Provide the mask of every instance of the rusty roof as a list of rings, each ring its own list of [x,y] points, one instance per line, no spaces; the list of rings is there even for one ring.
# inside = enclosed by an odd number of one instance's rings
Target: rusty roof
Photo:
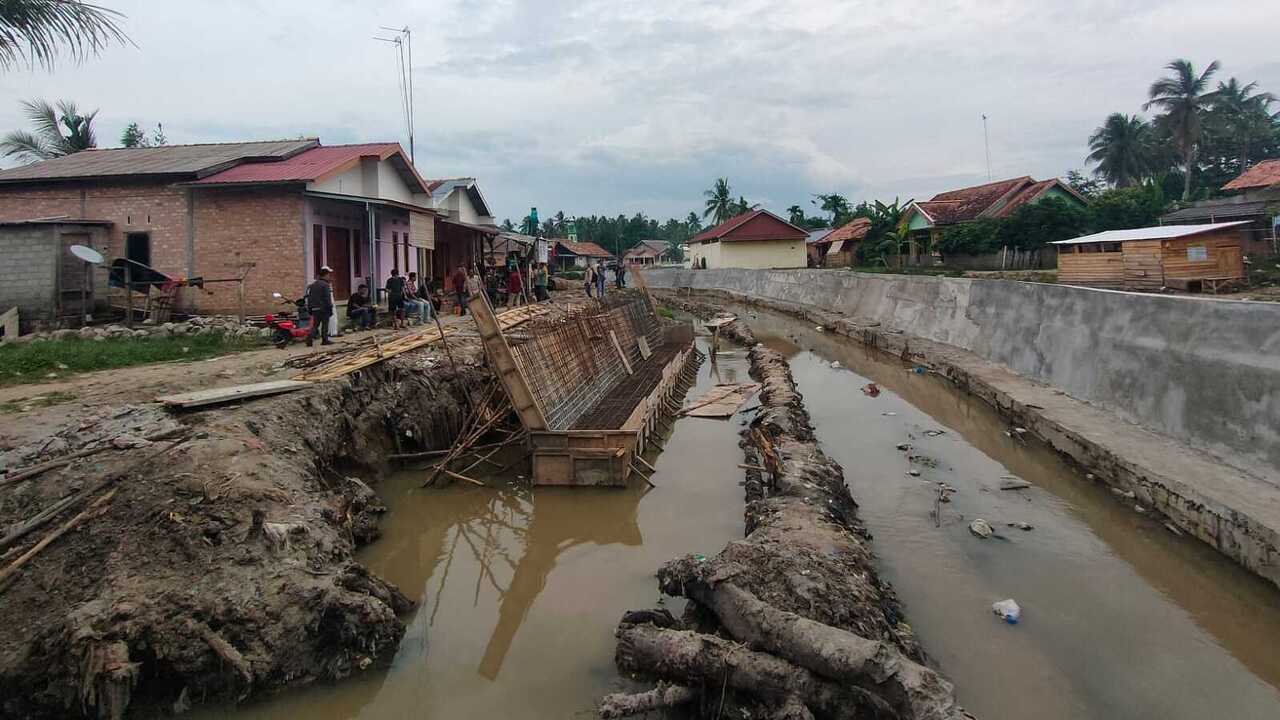
[[[668,248],[666,243],[654,240],[643,240],[638,244],[630,248],[624,253],[624,257],[657,257],[667,252]]]
[[[595,243],[587,241],[574,242],[564,239],[556,239],[558,247],[563,248],[575,255],[586,257],[612,257],[612,254],[608,252]]]
[[[1280,159],[1272,159],[1259,162],[1222,187],[1223,190],[1239,190],[1269,187],[1280,184]]]
[[[939,193],[929,200],[916,202],[914,206],[921,211],[936,225],[946,225],[971,221],[982,217],[1001,218],[1006,217],[1020,207],[1036,200],[1051,188],[1055,186],[1085,202],[1078,192],[1057,178],[1037,182],[1029,176],[1015,178]]]
[[[0,171],[0,183],[34,182],[133,176],[173,175],[203,177],[245,162],[282,160],[319,145],[318,139],[180,145],[140,148],[91,149],[61,157]]]
[[[814,243],[820,245],[834,242],[857,241],[864,239],[871,226],[870,218],[858,217],[842,226],[829,232]]]

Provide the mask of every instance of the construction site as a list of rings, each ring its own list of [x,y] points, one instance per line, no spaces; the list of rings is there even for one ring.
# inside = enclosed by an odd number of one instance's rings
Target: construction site
[[[12,631],[0,642],[0,707],[5,717],[458,717],[957,718],[986,717],[1273,717],[1280,704],[1280,662],[1269,640],[1280,635],[1280,604],[1267,494],[1215,526],[1218,539],[1238,531],[1240,540],[1207,544],[1175,492],[1134,453],[1075,435],[1052,414],[1067,395],[1027,401],[916,328],[826,311],[761,284],[756,276],[652,271],[600,299],[560,290],[551,300],[498,311],[482,292],[469,298],[467,314],[405,330],[373,333],[319,352],[270,350],[80,376],[44,387],[77,398],[50,407],[26,399],[4,418],[6,447],[0,455],[0,616]]]

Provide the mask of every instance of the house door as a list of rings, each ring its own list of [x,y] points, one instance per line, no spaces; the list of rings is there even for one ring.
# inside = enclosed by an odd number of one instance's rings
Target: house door
[[[352,273],[350,240],[351,234],[349,229],[330,226],[325,231],[326,245],[326,257],[327,263],[332,270],[332,277],[335,299],[339,301],[345,300],[351,295],[351,277]]]

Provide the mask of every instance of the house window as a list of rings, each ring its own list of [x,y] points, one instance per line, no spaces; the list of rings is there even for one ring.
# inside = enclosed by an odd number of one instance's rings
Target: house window
[[[317,274],[319,269],[323,264],[324,242],[324,227],[318,223],[313,226],[313,259],[314,269]]]
[[[1106,253],[1118,253],[1122,252],[1122,243],[1118,242],[1110,242],[1106,243],[1103,243],[1101,252]]]
[[[149,233],[127,233],[125,237],[125,254],[127,259],[138,264],[151,267],[151,249]]]

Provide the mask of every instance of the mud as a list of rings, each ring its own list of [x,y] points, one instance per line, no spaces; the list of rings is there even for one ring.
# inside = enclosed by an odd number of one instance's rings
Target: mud
[[[617,664],[621,672],[662,680],[698,691],[697,712],[703,717],[965,717],[949,682],[922,664],[925,658],[891,588],[876,573],[866,531],[844,481],[843,470],[820,449],[784,357],[756,342],[749,328],[736,321],[722,328],[721,335],[749,346],[752,377],[762,383],[759,411],[742,434],[746,473],[746,536],[710,559],[691,556],[671,561],[658,572],[662,591],[691,599],[683,618],[678,620],[659,610],[627,613],[619,627]],[[610,715],[629,704],[628,696],[612,696],[601,709]],[[711,308],[687,303],[683,308],[705,317]]]
[[[60,457],[94,443],[125,436],[124,449],[103,451],[0,490],[0,524],[13,526],[72,493],[110,484],[116,493],[100,516],[90,518],[36,555],[0,594],[0,624],[9,629],[0,639],[0,713],[7,717],[118,717],[179,711],[202,702],[239,699],[281,687],[346,677],[391,656],[405,630],[400,617],[411,605],[397,588],[371,574],[352,557],[357,546],[376,537],[381,504],[371,486],[385,456],[402,448],[437,448],[447,445],[461,421],[467,391],[483,374],[478,346],[453,346],[460,368],[420,372],[431,350],[405,354],[342,380],[262,402],[173,416],[153,407],[110,408],[75,417],[53,436],[6,451],[0,465],[13,468]],[[24,536],[0,561],[6,565],[61,521]],[[136,440],[179,427],[186,433],[174,443]]]

